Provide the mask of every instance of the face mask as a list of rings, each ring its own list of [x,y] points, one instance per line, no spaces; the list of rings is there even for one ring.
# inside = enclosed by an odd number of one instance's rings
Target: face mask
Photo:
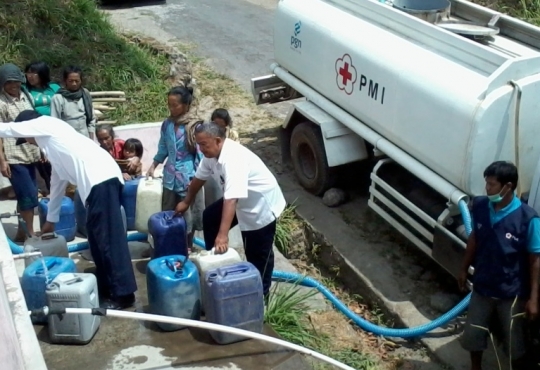
[[[493,203],[497,203],[501,202],[508,192],[508,191],[503,194],[505,195],[501,195],[501,193],[500,193],[493,195],[488,195],[488,197],[489,201]]]

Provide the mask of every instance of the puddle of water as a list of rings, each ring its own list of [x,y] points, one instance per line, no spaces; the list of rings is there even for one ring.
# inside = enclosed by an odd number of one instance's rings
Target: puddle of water
[[[114,356],[107,368],[107,370],[126,370],[163,369],[172,369],[171,364],[178,359],[174,357],[163,356],[161,353],[165,348],[155,347],[144,345],[139,345],[122,350],[118,355]]]
[[[164,348],[145,345],[138,345],[123,350],[112,359],[108,365],[106,370],[144,370],[148,369],[171,370],[177,369],[208,370],[242,370],[242,369],[231,363],[225,366],[218,367],[198,366],[189,366],[181,367],[173,365],[178,358],[174,357],[165,356],[161,354],[164,350]]]

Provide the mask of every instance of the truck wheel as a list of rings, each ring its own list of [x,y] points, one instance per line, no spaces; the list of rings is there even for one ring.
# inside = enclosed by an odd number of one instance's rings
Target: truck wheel
[[[305,122],[297,125],[292,132],[290,144],[290,149],[291,157],[296,176],[300,184],[308,191],[316,195],[321,195],[333,185],[335,177],[333,169],[328,167],[324,145],[320,129],[319,127],[309,122]]]

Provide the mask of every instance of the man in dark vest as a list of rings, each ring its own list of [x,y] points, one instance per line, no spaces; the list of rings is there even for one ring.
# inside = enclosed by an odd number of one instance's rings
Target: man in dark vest
[[[536,212],[514,195],[518,180],[517,168],[511,162],[497,161],[488,166],[484,172],[487,196],[481,196],[473,198],[472,207],[473,231],[468,240],[459,283],[462,290],[466,289],[467,272],[470,266],[474,266],[474,273],[472,277],[473,291],[462,341],[463,348],[471,352],[471,370],[482,370],[482,355],[488,344],[490,325],[497,325],[494,331],[501,333],[505,350],[512,361],[513,370],[528,369],[525,358],[527,348],[525,338],[526,319],[534,320],[538,313],[538,286],[540,267],[540,220]]]

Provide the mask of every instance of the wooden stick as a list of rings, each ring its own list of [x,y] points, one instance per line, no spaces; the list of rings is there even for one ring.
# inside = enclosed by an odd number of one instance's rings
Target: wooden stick
[[[97,98],[92,100],[94,101],[92,102],[124,102],[127,100],[124,98]]]
[[[94,109],[102,110],[107,111],[111,111],[116,109],[116,107],[111,107],[104,105],[100,105],[94,104]]]
[[[117,123],[117,121],[111,121],[113,120],[109,121],[105,120],[104,121],[100,121],[97,123],[102,124],[111,124],[113,125]]]
[[[99,91],[95,92],[90,92],[90,94],[92,97],[105,96],[125,96],[125,92],[121,91]]]

